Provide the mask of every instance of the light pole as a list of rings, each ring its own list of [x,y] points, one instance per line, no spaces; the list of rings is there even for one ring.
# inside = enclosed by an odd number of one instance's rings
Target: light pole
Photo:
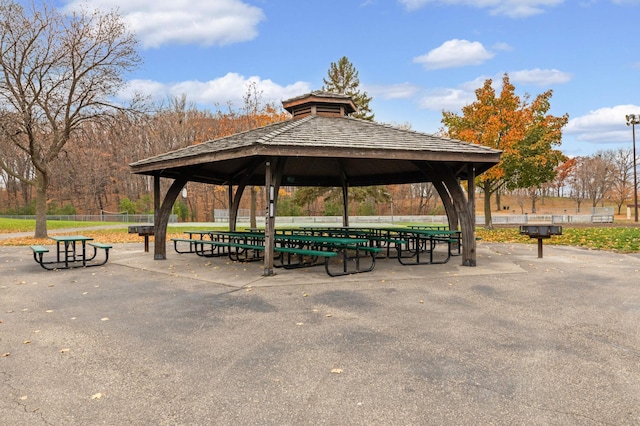
[[[635,125],[640,123],[640,115],[635,114],[626,115],[626,121],[627,126],[632,125],[633,149],[633,161],[634,183],[634,221],[638,223],[638,211],[637,188],[637,182],[636,159],[636,155],[635,132]]]

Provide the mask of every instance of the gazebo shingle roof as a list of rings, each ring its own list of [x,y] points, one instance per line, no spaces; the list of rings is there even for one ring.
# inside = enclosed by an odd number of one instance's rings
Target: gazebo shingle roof
[[[340,184],[336,173],[346,173],[351,186],[390,183],[405,183],[424,181],[424,175],[411,163],[415,161],[438,161],[453,167],[460,165],[459,177],[464,178],[465,171],[461,164],[473,163],[479,173],[499,162],[500,151],[474,144],[348,117],[328,117],[317,115],[309,115],[303,118],[273,124],[148,158],[131,164],[132,171],[136,173],[171,177],[187,168],[193,168],[194,180],[222,184],[234,179],[237,173],[245,172],[251,158],[275,156],[288,158],[284,173],[293,184],[300,185],[317,185],[330,186]],[[264,168],[257,167],[252,184],[264,183]],[[340,162],[339,171],[333,172],[335,162]],[[323,177],[317,176],[323,170],[329,175]],[[313,171],[318,164],[321,170]]]

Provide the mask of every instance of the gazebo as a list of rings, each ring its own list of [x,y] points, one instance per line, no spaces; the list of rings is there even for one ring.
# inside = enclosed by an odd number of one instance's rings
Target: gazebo
[[[292,115],[291,119],[141,160],[130,165],[132,173],[154,176],[155,237],[154,260],[166,259],[166,230],[172,206],[185,184],[190,181],[227,186],[230,210],[229,228],[235,231],[238,208],[244,189],[249,185],[266,187],[268,209],[265,226],[265,246],[264,275],[273,275],[273,254],[277,197],[279,186],[318,186],[342,188],[344,206],[343,226],[348,226],[348,187],[427,182],[432,182],[444,205],[450,228],[462,230],[462,266],[476,266],[474,181],[476,176],[499,162],[501,151],[482,146],[349,117],[357,108],[349,96],[324,92],[313,92],[283,102],[284,108]],[[173,179],[166,193],[161,195],[161,179]],[[467,191],[459,183],[467,180]]]

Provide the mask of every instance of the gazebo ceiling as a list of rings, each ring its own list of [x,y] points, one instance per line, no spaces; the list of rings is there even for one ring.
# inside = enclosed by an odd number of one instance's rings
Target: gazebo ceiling
[[[139,161],[130,165],[133,173],[171,178],[189,176],[187,180],[215,184],[233,184],[243,178],[249,185],[263,185],[265,181],[265,161],[277,158],[285,163],[282,173],[282,185],[299,186],[341,186],[345,179],[349,186],[360,186],[424,182],[430,180],[424,175],[425,164],[436,163],[447,166],[458,178],[466,179],[469,164],[475,166],[477,176],[499,162],[501,152],[487,147],[347,117],[335,115],[335,107],[350,112],[353,104],[347,96],[315,92],[307,97],[303,96],[284,102],[295,119],[270,125],[192,146]]]

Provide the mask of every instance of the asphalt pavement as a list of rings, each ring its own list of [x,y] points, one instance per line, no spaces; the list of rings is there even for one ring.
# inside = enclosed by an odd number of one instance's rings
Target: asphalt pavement
[[[444,265],[401,266],[395,259],[380,260],[373,272],[331,279],[321,267],[278,271],[274,277],[263,277],[261,263],[235,263],[223,258],[199,258],[193,254],[178,255],[168,246],[168,260],[158,261],[142,250],[142,243],[114,245],[109,262],[103,267],[45,272],[34,261],[28,247],[0,247],[0,425],[358,425],[640,425],[640,256],[545,245],[543,259],[537,259],[537,245],[478,243],[478,267],[461,267],[457,257]]]

